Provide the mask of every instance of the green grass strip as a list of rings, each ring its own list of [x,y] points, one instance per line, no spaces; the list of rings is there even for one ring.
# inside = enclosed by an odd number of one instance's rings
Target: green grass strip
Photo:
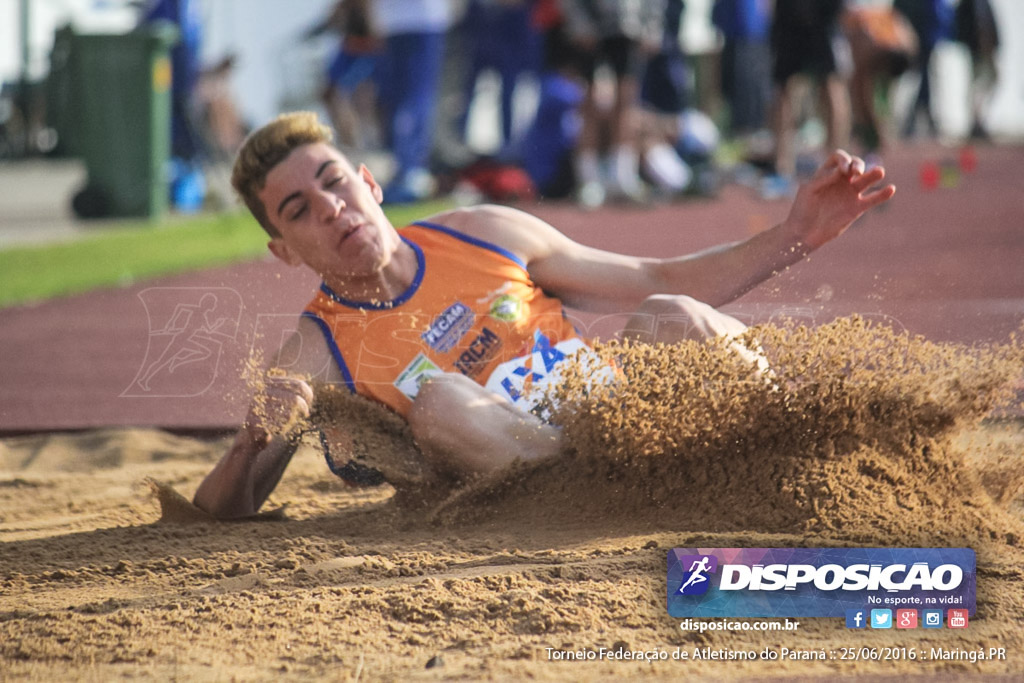
[[[236,212],[175,219],[158,224],[140,223],[101,229],[94,234],[58,244],[18,247],[0,251],[0,308],[111,287],[125,286],[158,276],[191,271],[254,259],[266,252],[267,236],[247,213]],[[389,219],[398,227],[452,206],[447,201],[386,208]]]

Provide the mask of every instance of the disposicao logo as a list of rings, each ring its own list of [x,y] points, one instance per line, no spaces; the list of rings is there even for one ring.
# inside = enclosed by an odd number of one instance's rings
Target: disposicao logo
[[[683,566],[690,567],[684,574],[683,581],[677,592],[682,595],[701,595],[705,593],[710,585],[709,574],[713,574],[717,570],[718,560],[715,555],[689,555],[678,558]]]
[[[892,609],[920,610],[926,608],[958,608],[971,615],[975,606],[975,555],[972,549],[960,548],[676,548],[668,552],[667,591],[669,614],[674,617],[778,617],[845,616],[851,629],[863,627],[849,621],[857,611],[866,624],[874,628],[893,628]],[[873,615],[887,609],[890,614],[887,627],[876,623]]]

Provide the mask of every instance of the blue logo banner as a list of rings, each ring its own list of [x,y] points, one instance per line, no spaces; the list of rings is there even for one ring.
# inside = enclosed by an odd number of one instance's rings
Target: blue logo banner
[[[847,617],[861,610],[865,618],[872,610],[965,608],[974,616],[976,597],[976,558],[973,550],[965,548],[675,548],[668,552],[667,585],[667,608],[672,617]]]

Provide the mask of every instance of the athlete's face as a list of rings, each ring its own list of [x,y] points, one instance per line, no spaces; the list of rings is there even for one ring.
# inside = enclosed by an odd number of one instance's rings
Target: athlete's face
[[[348,278],[372,275],[388,263],[399,241],[380,207],[381,189],[364,165],[357,171],[333,146],[319,143],[298,147],[268,173],[265,185],[259,195],[273,224],[281,235],[272,239],[269,246],[274,255],[293,265],[304,263],[324,277]]]

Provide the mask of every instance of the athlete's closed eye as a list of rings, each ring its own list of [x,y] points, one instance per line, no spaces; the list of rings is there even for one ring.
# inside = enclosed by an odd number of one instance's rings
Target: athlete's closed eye
[[[306,211],[309,205],[304,202],[303,201],[289,217],[289,220],[295,221],[302,216]]]

